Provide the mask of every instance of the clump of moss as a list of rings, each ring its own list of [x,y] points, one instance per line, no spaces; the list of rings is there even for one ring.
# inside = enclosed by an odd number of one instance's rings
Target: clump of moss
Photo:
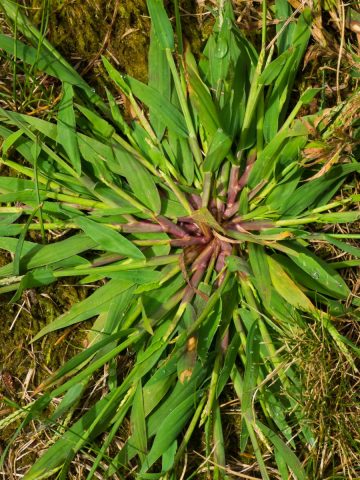
[[[147,74],[146,57],[148,42],[149,22],[146,16],[146,0],[131,0],[107,2],[106,0],[87,0],[83,2],[74,2],[70,0],[55,0],[45,5],[42,0],[27,0],[28,12],[31,19],[38,27],[46,29],[48,40],[72,63],[78,63],[80,70],[87,70],[88,64],[96,64],[101,54],[109,53],[121,68],[140,79],[144,80]]]
[[[0,344],[0,356],[2,360],[1,371],[0,394],[19,402],[27,395],[27,391],[31,391],[53,371],[63,364],[68,356],[73,356],[82,345],[86,335],[83,325],[72,330],[67,331],[60,336],[56,332],[48,336],[41,342],[30,344],[31,340],[36,333],[48,323],[52,321],[63,312],[68,310],[72,304],[76,303],[85,297],[87,290],[83,287],[79,288],[74,285],[59,282],[55,284],[36,292],[32,290],[26,290],[18,303],[9,304],[9,295],[0,295],[0,304],[2,311],[2,334]],[[31,372],[27,385],[23,386],[29,372]],[[4,405],[0,398],[0,410]]]
[[[37,27],[46,31],[48,40],[72,63],[78,64],[80,72],[88,72],[88,80],[95,84],[100,81],[99,76],[100,56],[104,54],[111,57],[118,69],[143,81],[147,81],[147,56],[149,44],[150,24],[145,0],[114,0],[110,2],[103,0],[86,0],[82,2],[75,2],[71,0],[54,0],[50,3],[39,0],[26,0],[28,14]],[[206,34],[205,23],[201,20],[203,8],[195,2],[184,0],[182,4],[184,32],[195,53],[200,52]]]

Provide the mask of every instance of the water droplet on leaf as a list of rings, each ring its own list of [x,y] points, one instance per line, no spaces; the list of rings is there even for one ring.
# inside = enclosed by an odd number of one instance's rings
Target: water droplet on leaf
[[[219,39],[219,40],[217,43],[215,51],[215,56],[218,58],[223,58],[226,54],[228,50],[228,46],[227,42],[223,39]]]

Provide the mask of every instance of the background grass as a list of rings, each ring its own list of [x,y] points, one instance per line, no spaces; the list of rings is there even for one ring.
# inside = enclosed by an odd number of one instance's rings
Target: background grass
[[[305,417],[319,437],[318,447],[313,453],[313,478],[344,478],[348,475],[356,475],[357,452],[356,441],[356,397],[356,376],[346,372],[351,371],[347,358],[343,357],[325,331],[316,329],[298,337],[288,339],[291,355],[296,355],[297,363],[303,372],[303,382],[307,387],[303,395],[303,409]],[[315,109],[320,105],[327,107],[334,105],[340,96],[343,100],[353,93],[357,82],[354,57],[358,48],[357,37],[346,23],[346,13],[340,4],[329,3],[320,7],[312,28],[313,40],[305,57],[306,66],[301,77],[297,79],[296,87],[301,92],[309,85],[315,87],[327,85],[322,96],[304,109]],[[52,109],[57,104],[60,85],[50,82],[50,88],[46,88],[47,78],[35,76],[30,70],[20,74],[17,66],[3,58],[4,66],[8,66],[8,78],[2,87],[3,91],[2,102],[6,107],[26,113],[34,112],[45,118],[52,116]],[[353,137],[353,124],[346,124],[346,118],[357,115],[358,107],[349,101],[349,115],[341,117],[327,142],[312,147],[308,152],[309,161],[314,160],[319,153],[315,148],[327,151],[329,157],[341,144],[346,152],[357,152],[357,139]],[[258,8],[250,2],[234,6],[240,26],[248,31],[249,37],[259,42],[260,13]],[[237,471],[257,473],[257,465],[252,468],[247,465],[252,458],[249,452],[240,460],[235,449],[232,468]],[[72,468],[69,478],[83,478],[89,453],[80,453]],[[233,401],[230,392],[219,408],[226,414],[236,416],[239,412],[238,401]],[[338,327],[353,341],[357,341],[356,323],[350,317]],[[58,7],[48,4],[45,8],[45,17],[49,15],[48,21],[36,11],[35,21],[44,27],[51,24],[51,18]],[[107,81],[100,78],[102,70],[97,56],[100,51],[95,51],[93,57],[94,85],[98,86]],[[198,9],[199,16],[194,19],[192,25],[203,27],[206,35],[208,16],[200,3]],[[230,422],[225,427],[225,443],[231,452],[231,438],[239,426]],[[24,437],[19,437],[12,449],[27,449],[27,459],[24,468],[32,462],[31,448],[23,447]],[[11,475],[22,466],[17,453],[15,464],[9,460],[3,475]],[[346,269],[341,272],[350,282],[356,295],[358,286],[351,278],[355,277],[354,270]],[[190,453],[197,475],[201,475],[201,456]],[[334,259],[340,252],[327,246],[325,250],[320,250],[322,256]],[[356,177],[344,186],[345,194],[357,192]],[[69,27],[79,13],[68,9],[65,14]],[[338,31],[342,36],[345,47],[339,56]],[[351,224],[349,233],[358,233],[357,224]],[[72,46],[69,50],[69,60],[76,61],[76,55],[71,50]],[[99,5],[86,4],[91,12],[96,11]],[[103,379],[99,378],[94,385],[95,390],[101,386]],[[141,78],[145,78],[144,69],[141,73],[129,70]],[[342,408],[344,397],[348,399],[346,403],[347,408]],[[128,433],[125,428],[121,433],[124,439]],[[34,443],[41,442],[41,438],[33,437]],[[318,347],[320,343],[323,347],[320,357]],[[341,226],[333,226],[338,233]],[[102,18],[111,18],[108,13]],[[145,38],[148,32],[141,31]],[[274,479],[278,474],[273,470]],[[322,370],[319,376],[319,364]],[[15,390],[18,384],[15,378]],[[39,89],[38,84],[45,86]],[[53,240],[50,234],[47,239]],[[121,357],[121,361],[129,361]],[[129,32],[129,37],[135,33]],[[10,372],[16,377],[16,372]],[[194,444],[194,450],[199,450]]]

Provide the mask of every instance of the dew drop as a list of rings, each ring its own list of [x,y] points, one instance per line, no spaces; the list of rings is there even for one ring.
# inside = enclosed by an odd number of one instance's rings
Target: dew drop
[[[320,276],[318,272],[314,272],[313,271],[312,276],[314,279],[319,279]]]
[[[215,55],[218,58],[223,58],[226,54],[228,50],[228,45],[226,41],[222,39],[220,39],[217,44],[216,46]]]

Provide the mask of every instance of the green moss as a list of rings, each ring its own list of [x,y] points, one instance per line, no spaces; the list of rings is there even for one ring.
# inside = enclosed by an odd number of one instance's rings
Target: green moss
[[[86,71],[88,80],[96,86],[102,83],[99,75],[101,68],[100,53],[110,57],[119,70],[137,78],[143,81],[147,81],[147,57],[149,42],[150,23],[145,0],[125,0],[109,2],[105,0],[86,0],[82,2],[75,2],[71,0],[52,0],[47,4],[42,0],[27,0],[29,16],[39,29],[47,25],[47,38],[71,63],[77,65],[80,72]],[[213,22],[208,15],[204,24],[196,15],[199,9],[198,3],[188,0],[181,1],[183,15],[184,34],[190,43],[193,51],[199,53],[210,30],[206,27]],[[89,63],[94,67],[88,71]],[[169,10],[173,7],[169,1]]]
[[[34,23],[39,27],[47,22],[48,28],[48,39],[71,63],[78,64],[80,72],[87,69],[88,65],[95,60],[94,69],[89,76],[94,80],[98,73],[97,65],[100,54],[109,54],[120,69],[142,80],[146,80],[147,72],[147,52],[149,40],[149,20],[147,16],[146,4],[145,0],[122,0],[118,2],[109,2],[105,0],[86,0],[82,2],[75,2],[71,0],[51,0],[44,12],[44,2],[40,0],[28,0],[27,3],[30,8],[29,13]]]
[[[22,397],[23,383],[29,371],[33,372],[27,389],[31,391],[38,385],[69,358],[73,356],[83,345],[86,335],[85,328],[89,326],[82,324],[68,331],[56,332],[33,344],[30,343],[32,338],[39,330],[86,296],[86,288],[73,285],[68,282],[59,282],[46,288],[35,291],[27,290],[17,304],[8,304],[10,297],[6,295],[0,295],[0,301],[2,328],[2,333],[0,343],[1,373],[0,380],[0,411],[6,406],[1,400],[1,394],[21,403]],[[0,432],[0,441],[7,436],[6,431]],[[0,255],[0,263],[6,263],[4,257]]]

